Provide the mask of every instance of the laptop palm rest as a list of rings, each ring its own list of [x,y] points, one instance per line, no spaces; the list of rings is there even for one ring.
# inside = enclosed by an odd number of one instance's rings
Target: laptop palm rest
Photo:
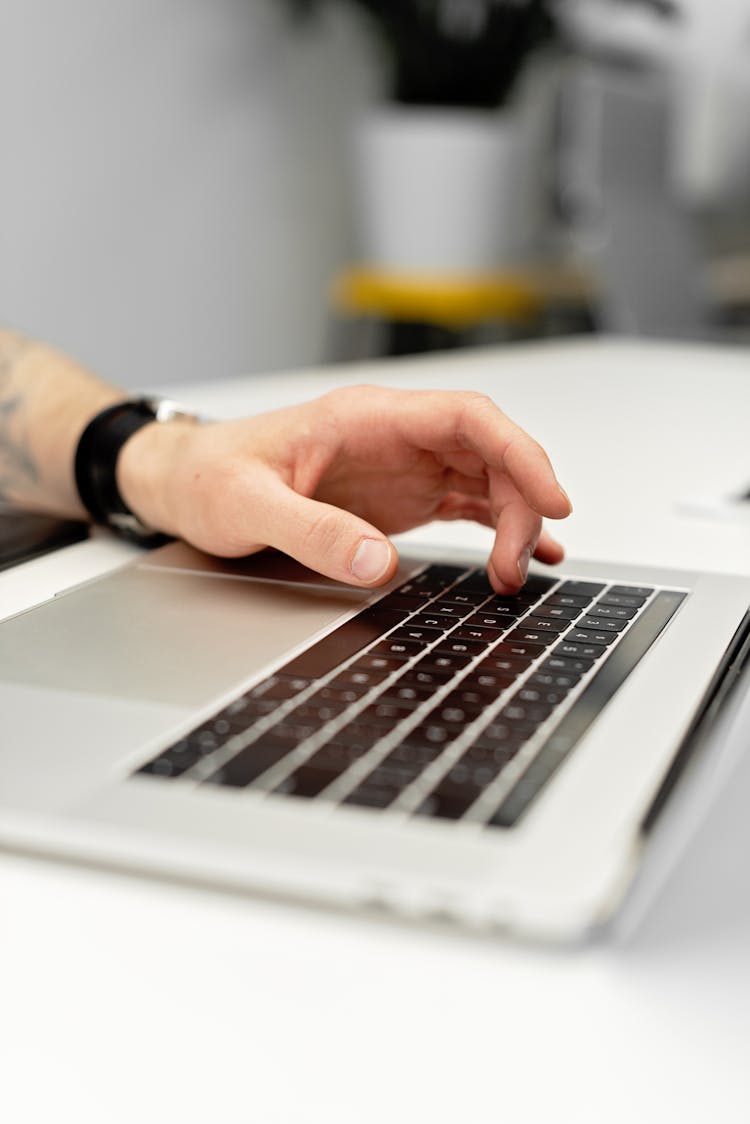
[[[134,565],[77,589],[0,624],[0,682],[28,685],[196,708],[221,696],[352,609],[368,595],[349,591],[255,581],[212,573]]]

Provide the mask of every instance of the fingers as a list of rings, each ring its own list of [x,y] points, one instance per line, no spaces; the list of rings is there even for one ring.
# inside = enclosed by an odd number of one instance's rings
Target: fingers
[[[401,405],[401,431],[404,438],[436,453],[447,454],[464,450],[480,458],[486,468],[505,473],[530,507],[539,514],[553,518],[564,518],[572,511],[570,500],[558,482],[546,453],[540,445],[498,409],[490,398],[476,394],[427,392],[424,396],[412,393]]]
[[[541,562],[550,565],[558,564],[564,557],[564,548],[545,529],[538,530],[541,522],[532,517],[529,521],[527,510],[521,502],[520,512],[507,511],[507,503],[503,510],[507,512],[499,518],[495,515],[489,501],[459,493],[451,493],[444,498],[438,510],[438,517],[442,520],[469,520],[496,530],[496,539],[488,565],[488,571],[498,592],[515,592],[522,584],[522,572],[525,578],[529,560],[532,556]],[[522,521],[520,534],[514,533],[519,517]]]
[[[376,587],[388,581],[394,575],[398,562],[397,551],[387,537],[370,524],[350,513],[333,506],[300,495],[279,481],[273,490],[272,501],[273,518],[265,536],[267,543],[290,555],[313,570],[339,581],[363,587]]]
[[[461,442],[483,457],[489,469],[504,472],[532,510],[552,518],[563,518],[571,512],[571,503],[556,478],[547,454],[541,446],[500,411],[489,398],[478,397],[470,399],[462,413],[458,429],[458,437]]]
[[[516,592],[526,579],[530,560],[536,548],[542,529],[541,519],[519,498],[506,503],[500,512],[496,526],[495,539],[488,563],[488,575],[497,592],[503,594]]]
[[[534,557],[545,564],[555,565],[562,561],[565,555],[565,551],[562,545],[545,530],[543,530],[534,551]]]

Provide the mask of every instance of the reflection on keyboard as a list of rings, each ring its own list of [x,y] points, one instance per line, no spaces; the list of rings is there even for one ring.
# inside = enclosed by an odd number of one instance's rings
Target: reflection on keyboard
[[[378,809],[507,827],[514,825],[667,623],[685,596],[683,592],[532,575],[517,597],[496,596],[483,571],[435,564],[344,624],[176,742],[140,769],[139,773]]]

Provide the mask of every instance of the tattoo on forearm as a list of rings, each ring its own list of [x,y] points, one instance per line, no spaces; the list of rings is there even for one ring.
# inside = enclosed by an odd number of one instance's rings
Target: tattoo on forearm
[[[24,396],[18,377],[18,364],[30,344],[19,337],[1,335],[0,340],[0,505],[12,504],[19,491],[38,481],[39,471],[32,453],[23,417]]]

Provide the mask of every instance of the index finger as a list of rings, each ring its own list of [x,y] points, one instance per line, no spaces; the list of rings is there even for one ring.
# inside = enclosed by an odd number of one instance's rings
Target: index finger
[[[555,519],[565,518],[573,510],[570,500],[558,482],[546,451],[520,427],[504,414],[487,395],[463,392],[421,392],[418,399],[412,398],[401,413],[402,433],[408,439],[433,452],[446,452],[468,449],[480,457],[488,468],[504,472],[527,503],[538,514]],[[423,395],[434,398],[432,402],[425,402]]]

